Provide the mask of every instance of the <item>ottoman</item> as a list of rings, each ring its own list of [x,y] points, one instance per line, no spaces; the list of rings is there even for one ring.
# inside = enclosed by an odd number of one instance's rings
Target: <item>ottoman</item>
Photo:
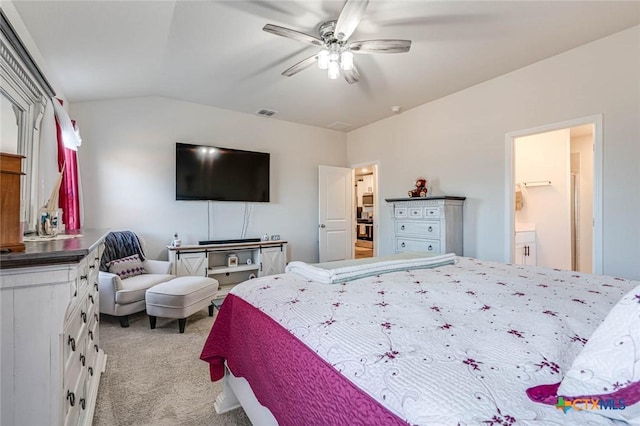
[[[145,296],[146,310],[149,317],[151,330],[156,327],[156,317],[171,318],[179,319],[179,333],[184,333],[186,318],[205,307],[209,308],[209,316],[213,316],[213,306],[212,302],[218,289],[218,281],[211,278],[199,276],[182,276],[154,286],[146,290]]]

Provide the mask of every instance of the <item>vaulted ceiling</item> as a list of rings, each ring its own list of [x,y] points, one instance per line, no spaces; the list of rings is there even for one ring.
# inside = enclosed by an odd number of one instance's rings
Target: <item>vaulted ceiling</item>
[[[278,111],[274,118],[323,127],[344,122],[343,130],[351,130],[393,114],[391,107],[396,105],[406,110],[622,30],[640,24],[640,1],[430,1],[372,0],[351,40],[386,39],[409,39],[413,41],[410,52],[397,54],[355,55],[355,62],[361,75],[360,83],[349,84],[343,79],[329,80],[325,71],[313,66],[291,77],[281,76],[283,70],[320,50],[312,46],[264,32],[262,28],[269,23],[316,35],[319,24],[338,17],[344,1],[95,1],[12,1],[69,102],[77,102],[143,96],[163,96],[253,114],[264,108]]]

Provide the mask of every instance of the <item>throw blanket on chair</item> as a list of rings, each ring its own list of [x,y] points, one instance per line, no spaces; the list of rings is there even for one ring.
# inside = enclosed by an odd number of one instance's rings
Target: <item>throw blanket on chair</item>
[[[139,239],[133,231],[116,231],[108,233],[105,239],[105,247],[100,264],[100,271],[108,272],[108,266],[111,261],[133,255],[138,254],[141,260],[145,259]]]

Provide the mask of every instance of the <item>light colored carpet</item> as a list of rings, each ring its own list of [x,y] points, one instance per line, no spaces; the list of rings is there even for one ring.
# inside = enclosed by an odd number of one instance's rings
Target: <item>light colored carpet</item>
[[[101,345],[108,357],[106,370],[101,379],[93,425],[98,426],[150,425],[157,426],[197,426],[202,425],[212,426],[251,425],[243,410],[239,409],[220,415],[216,414],[213,405],[215,398],[222,390],[222,382],[210,382],[208,364],[198,359],[215,317],[210,317],[204,309],[187,319],[185,334],[179,334],[177,321],[159,318],[155,330],[150,330],[148,319],[144,312],[130,316],[130,328],[120,328],[117,318],[101,315],[100,334]]]

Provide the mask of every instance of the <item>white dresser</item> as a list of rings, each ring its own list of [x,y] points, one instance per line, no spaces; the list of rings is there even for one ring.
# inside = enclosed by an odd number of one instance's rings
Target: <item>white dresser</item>
[[[465,197],[451,196],[436,196],[432,197],[385,199],[393,205],[394,248],[396,253],[403,252],[425,252],[437,254],[454,253],[459,256],[463,256],[463,206]]]
[[[41,425],[91,425],[93,417],[100,377],[105,368],[106,356],[100,347],[99,330],[98,270],[106,231],[83,230],[80,238],[42,242],[26,242],[26,252],[0,255],[0,308],[1,346],[0,423],[4,426]]]

